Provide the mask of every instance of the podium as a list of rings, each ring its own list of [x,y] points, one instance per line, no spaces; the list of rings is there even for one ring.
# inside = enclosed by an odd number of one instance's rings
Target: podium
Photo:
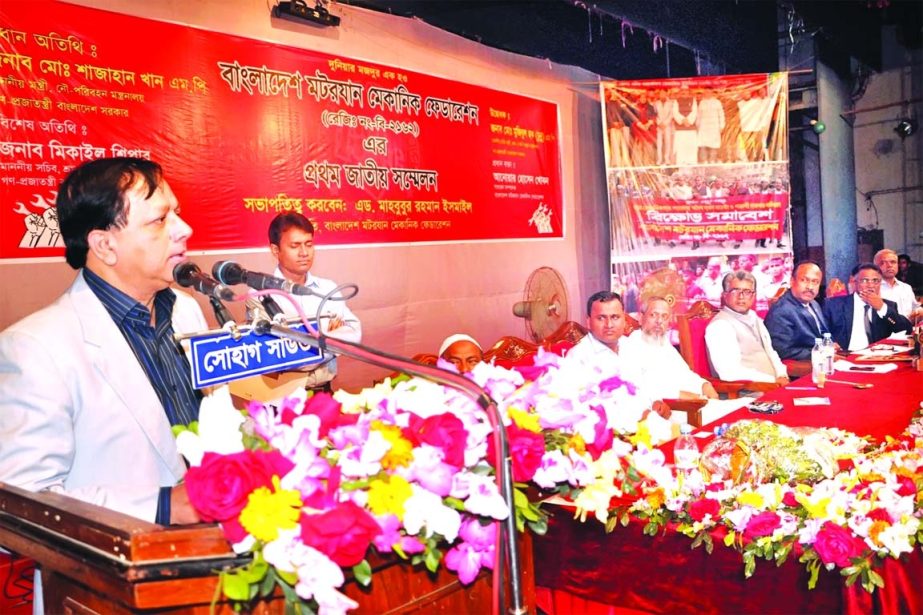
[[[42,570],[45,610],[49,613],[90,614],[164,613],[181,614],[235,613],[230,603],[219,603],[213,612],[211,605],[218,592],[218,571],[244,563],[248,560],[233,553],[217,525],[165,527],[54,493],[32,493],[0,482],[0,546],[35,560]],[[416,611],[455,613],[489,613],[491,608],[491,575],[485,572],[470,586],[464,586],[442,565],[435,576],[421,566],[415,567],[397,558],[369,557],[374,574],[370,587],[363,588],[348,576],[342,591],[360,605],[353,613],[404,613]],[[527,538],[522,540],[523,585],[529,612],[535,613],[534,578],[531,543]],[[258,604],[253,613],[268,614],[285,613],[281,594]]]

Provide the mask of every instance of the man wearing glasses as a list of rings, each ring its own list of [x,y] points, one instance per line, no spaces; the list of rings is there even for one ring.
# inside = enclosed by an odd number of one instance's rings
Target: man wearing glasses
[[[722,308],[712,319],[706,329],[705,338],[711,370],[719,379],[729,381],[744,380],[758,382],[775,382],[783,386],[789,383],[786,367],[773,347],[770,335],[763,322],[752,309],[756,296],[756,277],[748,271],[740,270],[723,276]]]
[[[899,313],[896,303],[881,297],[882,271],[876,264],[867,263],[859,266],[855,279],[856,289],[852,294],[828,299],[823,308],[824,316],[829,325],[833,339],[840,347],[852,351],[864,348],[897,332],[912,330],[912,324],[907,318]]]

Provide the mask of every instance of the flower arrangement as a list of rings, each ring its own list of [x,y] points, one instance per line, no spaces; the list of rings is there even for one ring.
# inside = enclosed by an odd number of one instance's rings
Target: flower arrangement
[[[663,454],[633,455],[638,472],[645,477],[643,497],[612,512],[625,524],[631,515],[646,521],[645,533],[653,535],[671,528],[693,539],[692,547],[703,545],[711,553],[714,537],[723,536],[723,545],[737,549],[742,554],[746,577],[752,576],[759,558],[781,564],[793,555],[809,569],[809,588],[814,589],[820,569],[839,570],[849,587],[858,581],[869,593],[884,585],[882,577],[873,569],[878,558],[898,558],[923,542],[923,418],[917,416],[901,437],[874,448],[865,442],[867,450],[855,453],[858,437],[838,430],[827,430],[828,445],[839,450],[837,470],[809,481],[796,481],[784,476],[770,476],[768,482],[751,481],[737,482],[731,478],[694,471],[687,475],[675,475],[663,462]],[[747,438],[752,446],[759,441],[760,424],[739,425],[736,433]],[[807,455],[792,453],[792,476],[797,477],[807,471]],[[767,441],[781,437],[777,429],[772,429]]]
[[[354,394],[340,392],[284,401],[279,408],[252,402],[244,413],[233,409],[228,398],[208,398],[202,405],[198,422],[177,433],[177,446],[191,464],[185,479],[190,500],[203,520],[218,522],[236,551],[253,553],[252,562],[221,574],[221,588],[226,597],[243,604],[281,589],[288,603],[327,613],[343,613],[358,605],[340,591],[348,569],[359,582],[371,583],[371,569],[366,557],[370,550],[403,558],[433,571],[442,563],[465,583],[471,583],[482,568],[493,569],[497,552],[495,524],[511,514],[494,481],[492,427],[485,412],[461,392],[421,379],[400,377]],[[627,408],[637,404],[634,387],[618,378],[568,366],[555,355],[541,352],[527,374],[481,363],[470,376],[498,401],[510,442],[517,528],[544,533],[546,517],[540,506],[526,496],[527,483],[573,498],[583,513],[605,520],[611,499],[622,494],[632,476],[624,463],[632,445],[613,437],[616,432],[633,434],[638,423],[623,418]]]

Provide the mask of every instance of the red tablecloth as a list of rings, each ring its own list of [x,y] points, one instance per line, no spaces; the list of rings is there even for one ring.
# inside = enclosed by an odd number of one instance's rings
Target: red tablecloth
[[[567,510],[560,509],[550,523],[548,535],[534,539],[538,606],[550,613],[694,612],[751,613],[923,613],[923,552],[920,548],[896,561],[889,559],[877,569],[885,581],[885,587],[870,595],[857,585],[847,589],[840,574],[822,571],[816,589],[807,589],[808,572],[794,557],[780,568],[765,560],[758,561],[754,576],[745,580],[741,554],[722,545],[717,537],[712,555],[702,548],[690,549],[691,539],[673,532],[652,538],[641,534],[642,524],[636,521],[607,535],[600,523],[574,521]],[[887,435],[901,434],[923,399],[923,372],[913,372],[908,364],[901,364],[896,371],[885,374],[837,373],[835,379],[874,383],[874,388],[861,390],[833,382],[818,390],[781,389],[767,394],[761,399],[782,401],[785,410],[777,415],[758,415],[743,409],[721,419],[722,423],[760,416],[790,426],[834,426],[880,439]],[[794,406],[793,398],[810,396],[830,397],[830,406]],[[811,386],[810,377],[792,383],[792,387]]]

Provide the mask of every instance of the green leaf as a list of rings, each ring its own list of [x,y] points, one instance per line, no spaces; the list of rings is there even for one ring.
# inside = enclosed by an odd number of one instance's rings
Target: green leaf
[[[450,497],[443,498],[443,503],[450,508],[460,511],[464,511],[464,502],[458,498]]]
[[[250,584],[243,578],[235,572],[222,572],[220,576],[223,592],[228,599],[235,601],[246,601],[250,599]]]
[[[372,572],[370,564],[367,560],[363,559],[359,564],[353,566],[352,571],[355,578],[362,586],[369,586],[372,579]]]
[[[779,548],[775,553],[775,561],[777,566],[781,566],[787,559],[792,547],[791,543],[788,543]]]
[[[692,543],[690,548],[693,549],[698,548],[702,544],[704,540],[705,533],[704,531],[698,533],[695,537]]]
[[[441,554],[438,550],[432,549],[428,549],[425,553],[425,558],[424,562],[426,567],[430,572],[435,573],[438,569],[441,558]]]
[[[813,590],[816,586],[817,582],[820,568],[819,560],[815,559],[810,560],[807,567],[810,573],[810,577],[808,583],[808,589]]]
[[[876,587],[883,588],[885,584],[883,578],[876,571],[869,569],[869,578],[873,586]],[[869,591],[874,591],[873,589]]]
[[[537,535],[542,536],[546,534],[548,529],[548,525],[547,518],[543,516],[541,519],[535,521],[528,524],[531,531]]]
[[[730,531],[724,536],[723,542],[726,547],[730,547],[734,544],[734,540],[737,533]]]
[[[268,597],[273,591],[276,584],[276,576],[273,570],[265,576],[259,586],[259,595],[262,597]]]
[[[714,543],[711,534],[706,531],[703,531],[705,548],[706,551],[709,555],[712,554],[714,547]]]
[[[755,556],[753,551],[745,551],[743,555],[745,566],[744,573],[746,578],[750,578],[755,571],[756,562],[755,560]]]

